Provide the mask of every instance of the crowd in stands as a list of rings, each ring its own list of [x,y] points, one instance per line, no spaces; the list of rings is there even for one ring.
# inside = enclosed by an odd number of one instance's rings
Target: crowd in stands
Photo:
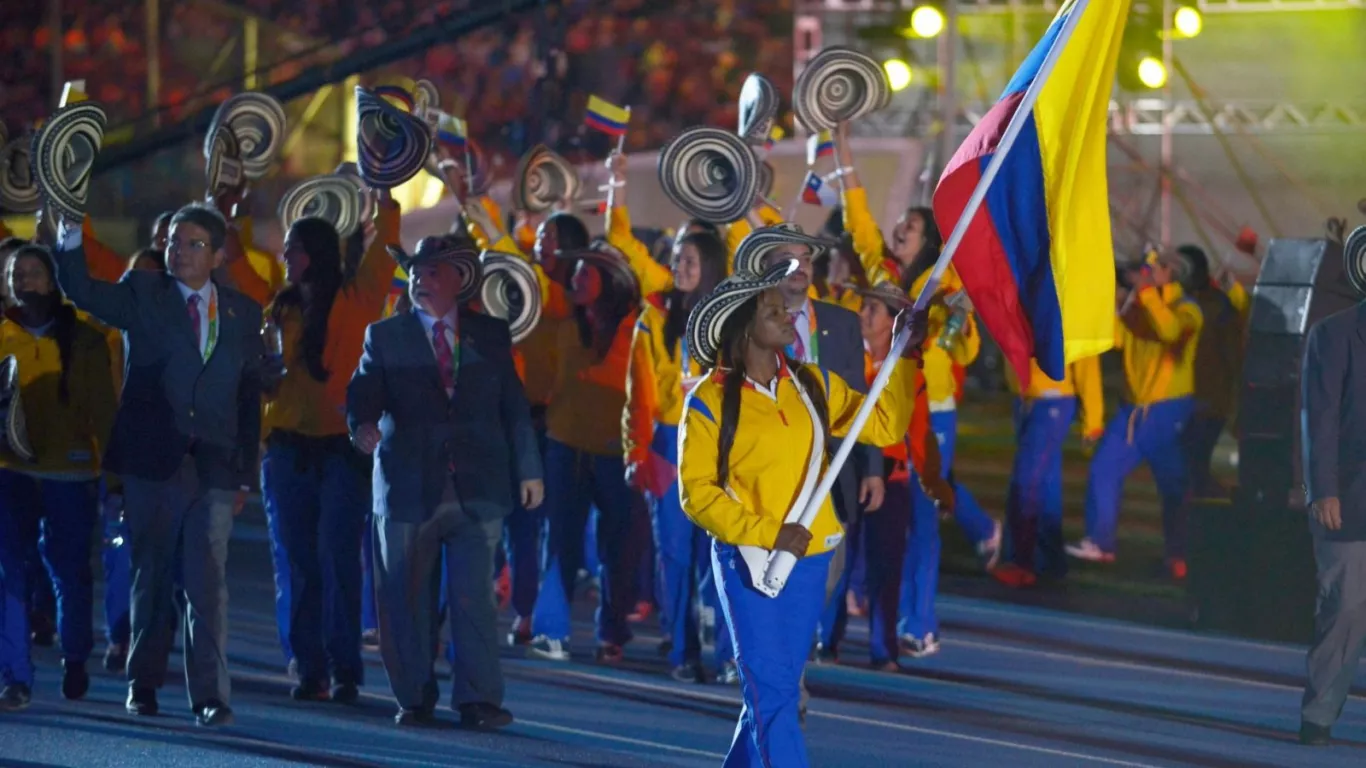
[[[465,115],[481,148],[509,163],[536,142],[570,153],[583,142],[605,141],[582,130],[583,110],[590,93],[633,108],[628,149],[654,148],[689,125],[733,126],[738,90],[749,71],[764,71],[783,92],[791,92],[792,0],[693,0],[685,4],[662,4],[648,0],[565,0],[544,12],[524,13],[362,76],[363,81],[405,76],[429,78],[440,87],[447,111]],[[189,1],[162,4],[159,104],[147,103],[146,5],[115,0],[68,0],[63,4],[62,79],[86,78],[89,93],[107,107],[112,130],[159,108],[161,121],[182,119],[232,93],[229,80],[241,70],[241,22],[247,13],[261,18],[259,44],[263,86],[286,81],[323,57],[330,60],[399,39],[402,35],[467,11],[475,0],[296,3],[282,0]],[[44,117],[55,103],[50,28],[36,18],[18,18],[0,26],[0,43],[17,55],[0,60],[0,118],[15,130]],[[199,164],[197,149],[187,146],[177,158],[161,163]],[[230,56],[221,55],[228,45],[237,46]]]

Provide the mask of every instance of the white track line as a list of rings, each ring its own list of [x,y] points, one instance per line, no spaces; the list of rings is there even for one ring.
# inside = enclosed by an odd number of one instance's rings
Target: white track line
[[[887,722],[821,711],[813,708],[808,710],[808,717],[820,717],[840,721],[857,723],[877,727],[936,736],[982,744],[986,744],[1043,754],[1133,768],[1158,768],[1149,764],[1125,761],[1093,755],[1024,744],[934,729]],[[607,677],[569,670],[553,670],[553,675],[576,677],[641,689],[678,695],[697,700],[734,705],[740,703],[737,699],[645,682],[614,677]]]
[[[1047,609],[1025,610],[1015,610],[976,604],[970,604],[949,600],[940,604],[940,614],[948,614],[958,611],[1018,617],[1022,614],[1058,623],[1106,629],[1129,634],[1169,638],[1179,638],[1183,641],[1193,641],[1205,643],[1234,645],[1261,650],[1304,655],[1308,650],[1293,644],[1274,644],[1224,636],[1214,636],[1178,630],[1140,626],[1117,621],[1109,621],[1101,619],[1089,619]]]

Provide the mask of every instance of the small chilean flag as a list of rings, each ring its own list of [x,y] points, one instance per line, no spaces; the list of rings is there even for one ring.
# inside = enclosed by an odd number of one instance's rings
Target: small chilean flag
[[[807,153],[808,165],[814,165],[819,158],[834,156],[835,148],[832,135],[828,129],[812,135],[808,138]]]
[[[777,142],[783,138],[784,133],[781,127],[775,125],[772,128],[769,135],[765,141],[765,150],[771,150]]]
[[[625,134],[630,117],[629,109],[619,107],[592,94],[589,99],[587,107],[586,123],[589,127],[614,137],[619,137]]]
[[[819,175],[811,171],[808,171],[801,196],[803,202],[812,205],[823,207],[832,207],[839,203],[838,194],[832,187],[826,185]]]

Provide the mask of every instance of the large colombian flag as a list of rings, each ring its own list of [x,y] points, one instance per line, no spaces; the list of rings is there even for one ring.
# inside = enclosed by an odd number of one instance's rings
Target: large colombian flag
[[[932,200],[940,231],[951,232],[1051,49],[1062,44],[1055,65],[1015,141],[954,257],[954,264],[982,320],[1023,383],[1028,383],[1031,356],[1048,377],[1062,381],[1067,363],[1103,352],[1113,346],[1114,272],[1106,173],[1106,124],[1117,59],[1131,0],[1094,0],[1082,4],[1069,0],[1008,84],[1002,97],[976,126],[947,165]],[[1069,16],[1081,13],[1069,40],[1059,39]]]

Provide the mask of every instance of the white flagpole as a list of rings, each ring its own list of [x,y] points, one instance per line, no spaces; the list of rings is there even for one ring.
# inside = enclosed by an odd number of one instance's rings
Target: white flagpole
[[[1031,112],[1057,61],[1089,4],[1089,0],[1076,0],[1075,7],[1064,22],[1063,26],[1011,119],[988,165],[968,201],[962,214],[915,303],[913,312],[923,310],[933,295],[1002,165]],[[837,475],[850,454],[881,393],[885,389],[895,365],[883,364],[872,384],[844,439],[798,522],[809,529],[835,482]],[[797,561],[796,557],[787,552],[772,552],[763,580],[766,592],[774,596],[781,590]],[[908,330],[903,330],[894,340],[887,359],[894,362],[899,357],[908,341]]]

